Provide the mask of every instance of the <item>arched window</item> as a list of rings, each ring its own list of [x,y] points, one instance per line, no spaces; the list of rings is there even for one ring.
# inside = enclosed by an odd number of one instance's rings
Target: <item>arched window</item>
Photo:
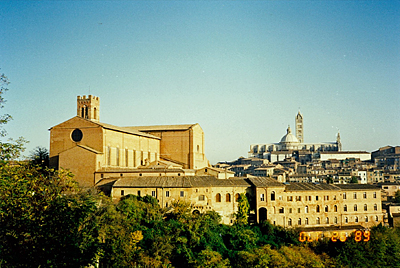
[[[127,148],[125,150],[125,166],[128,167],[129,165],[129,152]]]
[[[298,221],[298,225],[301,225],[301,218],[299,218]]]
[[[326,217],[326,224],[329,224],[329,217]]]
[[[309,213],[309,210],[307,205],[305,208],[305,213]]]
[[[107,165],[110,166],[111,164],[111,149],[109,145],[107,148]]]
[[[275,201],[275,193],[273,190],[271,193],[271,201]]]
[[[364,211],[367,211],[368,209],[367,204],[364,204]]]
[[[309,223],[309,219],[307,217],[305,220],[305,225],[308,225]]]
[[[231,202],[231,197],[230,193],[227,193],[226,196],[226,202]]]
[[[326,211],[324,212],[328,212],[328,205],[326,205],[324,210]]]
[[[120,159],[119,150],[118,146],[116,149],[116,165],[119,166],[120,164],[120,160],[119,162]]]
[[[240,197],[239,193],[236,193],[235,196],[235,202],[238,202],[239,200],[239,195]]]
[[[318,204],[316,207],[316,212],[320,212],[320,208]]]
[[[221,202],[221,195],[222,194],[218,193],[216,195],[216,202]]]
[[[347,205],[344,205],[343,211],[344,210],[346,213],[347,211]]]
[[[354,207],[354,211],[357,211],[357,204],[355,204]]]
[[[290,217],[288,221],[288,226],[291,226],[292,224],[292,219]]]
[[[374,211],[377,211],[377,207],[378,208],[376,203],[375,205],[374,203]]]
[[[321,218],[317,217],[316,222],[316,224],[320,224],[320,219]]]
[[[358,217],[356,215],[355,220],[355,222],[358,223]]]
[[[337,205],[334,205],[334,212],[337,212]]]

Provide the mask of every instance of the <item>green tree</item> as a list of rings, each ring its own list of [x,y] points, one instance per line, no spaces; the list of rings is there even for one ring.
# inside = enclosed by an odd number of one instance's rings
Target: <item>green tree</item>
[[[197,253],[197,258],[195,263],[194,266],[195,268],[199,267],[222,268],[229,268],[230,266],[229,259],[223,259],[223,258],[219,252],[213,251],[209,249],[204,249],[206,250],[202,250],[198,255]]]
[[[400,203],[400,190],[398,190],[395,192],[394,201],[396,203]]]
[[[38,146],[31,152],[30,158],[30,162],[34,165],[41,167],[43,169],[48,168],[49,166],[49,154],[48,150],[44,147]]]
[[[91,193],[81,191],[73,180],[71,174],[63,171],[53,172],[49,175],[44,175],[40,169],[26,165],[15,165],[1,164],[0,169],[0,262],[5,267],[80,267],[94,263],[99,249],[98,231],[99,227],[96,220],[97,202],[96,196]]]
[[[14,160],[20,157],[22,152],[25,150],[25,145],[27,142],[23,137],[19,137],[19,138],[15,140],[11,138],[9,138],[5,141],[0,140],[0,160],[5,161]],[[5,92],[8,91],[9,80],[4,74],[0,74],[0,108],[3,108],[6,101],[4,97]],[[0,116],[0,139],[5,139],[7,135],[7,131],[5,130],[4,125],[8,123],[12,118],[10,114],[5,114]]]
[[[244,225],[248,223],[248,218],[249,210],[250,206],[247,198],[245,194],[243,193],[242,192],[239,196],[238,201],[238,210],[235,216],[236,216],[236,219],[235,224]]]
[[[352,176],[350,182],[351,183],[356,183],[354,184],[358,183],[358,177],[356,176]]]

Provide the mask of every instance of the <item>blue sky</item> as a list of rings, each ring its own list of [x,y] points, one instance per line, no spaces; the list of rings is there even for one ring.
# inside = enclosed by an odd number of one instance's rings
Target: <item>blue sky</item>
[[[205,132],[206,154],[212,164],[248,155],[249,144],[278,142],[290,124],[294,130],[294,118],[300,108],[304,118],[304,142],[334,141],[339,129],[344,150],[360,150],[373,151],[383,146],[400,144],[400,1],[0,1],[0,72],[7,75],[11,83],[5,96],[8,101],[1,113],[10,113],[15,119],[6,126],[11,137],[23,136],[30,141],[27,154],[36,146],[49,147],[49,128],[76,115],[76,96],[92,94],[101,97],[100,121],[119,126],[199,123]]]

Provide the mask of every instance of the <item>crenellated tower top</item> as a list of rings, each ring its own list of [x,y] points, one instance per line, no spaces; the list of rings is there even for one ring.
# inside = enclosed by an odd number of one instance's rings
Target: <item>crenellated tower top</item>
[[[81,98],[81,96],[77,96],[77,116],[90,120],[94,121],[99,122],[100,102],[99,97],[94,96],[90,95],[87,96],[87,98],[84,94]]]

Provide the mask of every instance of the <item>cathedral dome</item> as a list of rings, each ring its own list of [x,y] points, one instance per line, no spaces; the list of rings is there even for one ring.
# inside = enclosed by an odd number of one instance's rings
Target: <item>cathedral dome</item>
[[[287,134],[283,136],[280,142],[283,143],[299,143],[299,141],[296,136],[291,133],[290,125],[287,130]]]

